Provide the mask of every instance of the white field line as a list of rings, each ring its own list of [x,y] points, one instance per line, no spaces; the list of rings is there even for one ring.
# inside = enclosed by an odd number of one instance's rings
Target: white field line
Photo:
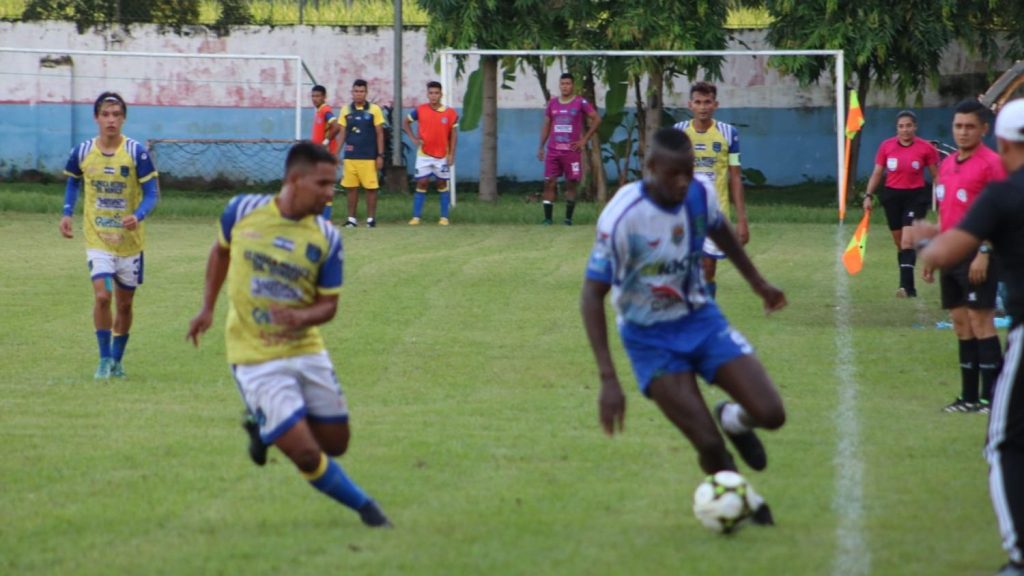
[[[871,559],[864,533],[863,474],[857,406],[858,391],[852,329],[850,325],[850,298],[847,273],[841,262],[846,243],[843,225],[839,225],[836,232],[835,279],[835,371],[838,394],[834,417],[836,424],[837,448],[834,458],[835,478],[832,507],[837,516],[836,535],[836,548],[831,574],[835,576],[866,576],[870,574]]]

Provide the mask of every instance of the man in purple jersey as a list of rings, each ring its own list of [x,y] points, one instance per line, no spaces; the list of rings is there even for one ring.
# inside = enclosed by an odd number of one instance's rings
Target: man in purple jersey
[[[585,99],[574,94],[574,76],[569,73],[563,73],[559,80],[560,96],[551,99],[547,104],[537,157],[545,163],[544,177],[545,181],[543,195],[544,225],[552,225],[553,202],[556,198],[556,185],[558,177],[563,176],[566,182],[566,214],[564,223],[571,226],[575,202],[577,185],[582,176],[581,161],[586,144],[596,131],[602,120],[592,105]],[[584,134],[584,115],[589,119],[589,126]]]

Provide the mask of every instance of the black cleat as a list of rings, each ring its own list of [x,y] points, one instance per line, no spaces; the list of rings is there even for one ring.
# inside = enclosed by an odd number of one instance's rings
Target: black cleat
[[[764,526],[774,526],[775,524],[770,508],[765,502],[752,513],[751,520],[754,524]]]
[[[394,528],[391,523],[374,500],[370,499],[362,507],[357,510],[363,523],[367,526],[377,528]]]
[[[259,427],[257,423],[253,418],[251,414],[246,413],[243,419],[242,425],[249,437],[248,455],[257,466],[264,466],[267,460],[268,446],[262,442],[259,432]]]
[[[767,465],[767,456],[763,445],[753,430],[739,434],[731,434],[723,428],[723,431],[729,439],[747,465],[754,470],[759,471],[764,470]],[[722,413],[724,408],[730,402],[726,401],[722,401],[715,405],[714,413],[721,427]]]

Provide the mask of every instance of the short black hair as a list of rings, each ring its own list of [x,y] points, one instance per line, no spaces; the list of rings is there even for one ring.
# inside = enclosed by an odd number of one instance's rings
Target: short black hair
[[[118,93],[110,91],[107,91],[100,94],[95,101],[94,106],[94,117],[98,117],[101,108],[104,103],[113,102],[120,104],[124,116],[127,117],[127,106],[123,98]]]
[[[575,78],[573,74],[569,72],[566,72],[561,74],[559,78],[560,80],[567,79],[571,81],[575,82]]]
[[[285,166],[285,174],[286,176],[294,169],[298,167],[307,167],[322,163],[337,164],[337,158],[326,147],[308,140],[302,140],[293,145],[287,154]]]
[[[713,99],[717,99],[717,88],[715,84],[704,81],[700,81],[693,84],[690,89],[690,94],[691,100],[694,93],[706,94],[711,96]]]
[[[694,158],[693,147],[690,139],[686,133],[681,130],[670,127],[665,127],[660,129],[654,134],[652,151],[662,150],[674,154],[682,155],[682,161],[687,168],[686,173],[692,180],[693,174]]]
[[[917,115],[913,111],[909,110],[902,110],[897,114],[896,118],[897,124],[900,119],[905,117],[910,118],[915,125],[919,124],[918,123]]]
[[[443,89],[441,83],[437,81],[431,81],[426,84],[428,90],[434,88],[441,90]]]
[[[321,85],[317,84],[312,87],[311,92],[315,93],[319,92],[325,96],[327,92],[325,87]]]
[[[960,102],[954,109],[954,114],[973,114],[983,123],[990,123],[990,110],[977,100],[969,99]]]
[[[356,79],[353,83],[353,87],[368,87],[368,84],[366,80],[362,79]]]

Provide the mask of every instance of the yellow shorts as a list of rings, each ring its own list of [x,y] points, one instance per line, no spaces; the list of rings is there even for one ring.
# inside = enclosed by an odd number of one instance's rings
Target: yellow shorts
[[[375,190],[379,188],[378,176],[375,159],[345,159],[343,162],[343,176],[341,182],[342,188],[354,188],[361,187],[368,190]]]

